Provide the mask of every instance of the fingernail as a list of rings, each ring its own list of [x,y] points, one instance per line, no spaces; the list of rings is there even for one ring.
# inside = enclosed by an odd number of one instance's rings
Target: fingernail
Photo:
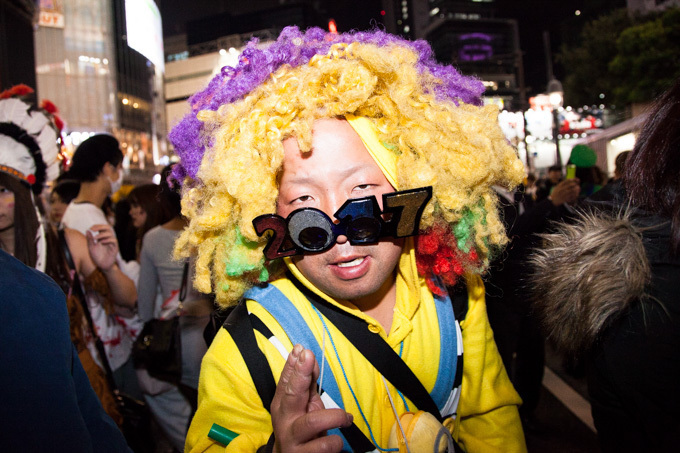
[[[304,349],[300,352],[298,359],[299,363],[303,363],[305,362],[305,358]]]
[[[302,345],[298,344],[296,344],[293,349],[291,353],[294,358],[297,359],[299,358],[300,353],[303,349]]]
[[[347,426],[350,426],[353,422],[353,415],[351,413],[347,413]]]

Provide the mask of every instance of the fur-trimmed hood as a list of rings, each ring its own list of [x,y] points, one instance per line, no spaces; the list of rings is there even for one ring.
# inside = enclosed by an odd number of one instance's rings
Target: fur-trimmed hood
[[[651,279],[651,268],[642,233],[651,226],[634,220],[631,211],[614,213],[593,211],[580,213],[575,222],[559,225],[555,233],[542,235],[543,245],[532,253],[530,260],[532,271],[530,282],[533,294],[534,308],[548,337],[561,351],[571,355],[577,355],[591,347],[602,330],[631,304],[643,299],[646,288]]]

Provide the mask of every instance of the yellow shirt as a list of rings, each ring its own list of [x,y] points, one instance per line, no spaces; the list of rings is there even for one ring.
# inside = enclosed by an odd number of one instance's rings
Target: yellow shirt
[[[483,283],[478,275],[467,276],[469,304],[467,317],[460,323],[463,331],[464,369],[457,419],[447,419],[445,423],[460,446],[469,452],[525,452],[526,448],[517,408],[521,401],[508,378],[496,348],[486,314]],[[220,328],[203,360],[199,385],[199,406],[188,433],[185,452],[221,451],[226,447],[207,437],[214,422],[239,434],[226,448],[226,452],[253,452],[266,443],[272,432],[270,415],[264,408],[245,364],[229,333]],[[423,280],[417,276],[412,242],[409,238],[400,260],[397,276],[397,298],[391,330],[388,335],[378,322],[361,312],[350,303],[334,301],[319,291],[288,261],[288,268],[302,283],[330,302],[369,322],[369,329],[381,335],[402,358],[429,392],[436,380],[440,348],[437,315],[432,295]],[[333,371],[346,410],[354,415],[354,423],[381,448],[387,448],[387,443],[395,418],[388,391],[399,414],[416,408],[407,399],[408,409],[391,384],[385,385],[380,374],[331,323],[325,322],[335,346],[326,338],[324,351],[326,372]],[[320,345],[324,344],[322,322],[305,296],[288,279],[280,279],[271,283],[285,295],[299,311]],[[262,320],[289,352],[293,346],[277,321],[257,302],[248,300],[248,310]],[[267,358],[276,382],[286,361],[271,342],[256,331],[257,343]],[[358,400],[358,406],[352,395],[352,389]]]

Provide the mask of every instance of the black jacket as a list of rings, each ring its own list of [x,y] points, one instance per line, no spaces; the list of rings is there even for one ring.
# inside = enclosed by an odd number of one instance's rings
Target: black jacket
[[[557,233],[544,237],[546,245],[534,256],[534,281],[538,295],[536,309],[540,314],[549,337],[566,353],[586,359],[588,384],[593,416],[603,452],[650,451],[675,451],[680,443],[680,257],[673,257],[670,252],[670,221],[643,211],[629,208],[616,199],[598,205],[598,209],[586,214],[571,225],[563,225]]]

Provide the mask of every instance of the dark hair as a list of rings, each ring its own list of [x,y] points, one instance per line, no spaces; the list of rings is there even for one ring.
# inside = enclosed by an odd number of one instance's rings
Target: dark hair
[[[45,213],[39,196],[31,197],[31,190],[27,184],[8,174],[0,172],[0,184],[14,193],[15,200],[14,211],[14,257],[30,267],[35,267],[37,259],[36,235],[40,224],[36,212],[36,207],[41,213]],[[46,253],[45,273],[54,279],[66,293],[70,286],[71,280],[60,245],[52,229],[45,225]]]
[[[97,134],[87,139],[80,144],[76,150],[72,158],[72,164],[67,174],[68,178],[86,182],[91,182],[96,180],[107,162],[116,167],[123,159],[123,155],[120,149],[118,140],[113,136],[106,134]]]
[[[623,151],[618,154],[615,159],[615,173],[620,177],[622,176],[625,170],[626,162],[631,152],[632,151]]]
[[[161,172],[161,179],[160,183],[161,191],[161,198],[167,205],[170,212],[173,217],[181,216],[181,200],[180,185],[172,178],[172,174],[173,164],[165,166]]]
[[[57,183],[54,187],[51,192],[57,194],[63,203],[67,204],[71,202],[78,195],[80,187],[80,182],[75,180],[66,179]]]
[[[623,178],[628,195],[633,204],[646,210],[671,218],[671,247],[674,255],[680,254],[680,77],[669,89],[658,98],[643,125],[635,146],[627,159]]]
[[[556,171],[562,173],[562,167],[559,165],[554,165],[550,167],[549,166],[548,172],[551,172]]]
[[[160,200],[161,186],[154,184],[145,184],[136,187],[130,192],[127,198],[128,202],[132,205],[136,205],[140,206],[147,216],[145,223],[137,232],[138,240],[141,240],[146,232],[152,228],[168,221],[173,217],[170,212],[166,204]]]

